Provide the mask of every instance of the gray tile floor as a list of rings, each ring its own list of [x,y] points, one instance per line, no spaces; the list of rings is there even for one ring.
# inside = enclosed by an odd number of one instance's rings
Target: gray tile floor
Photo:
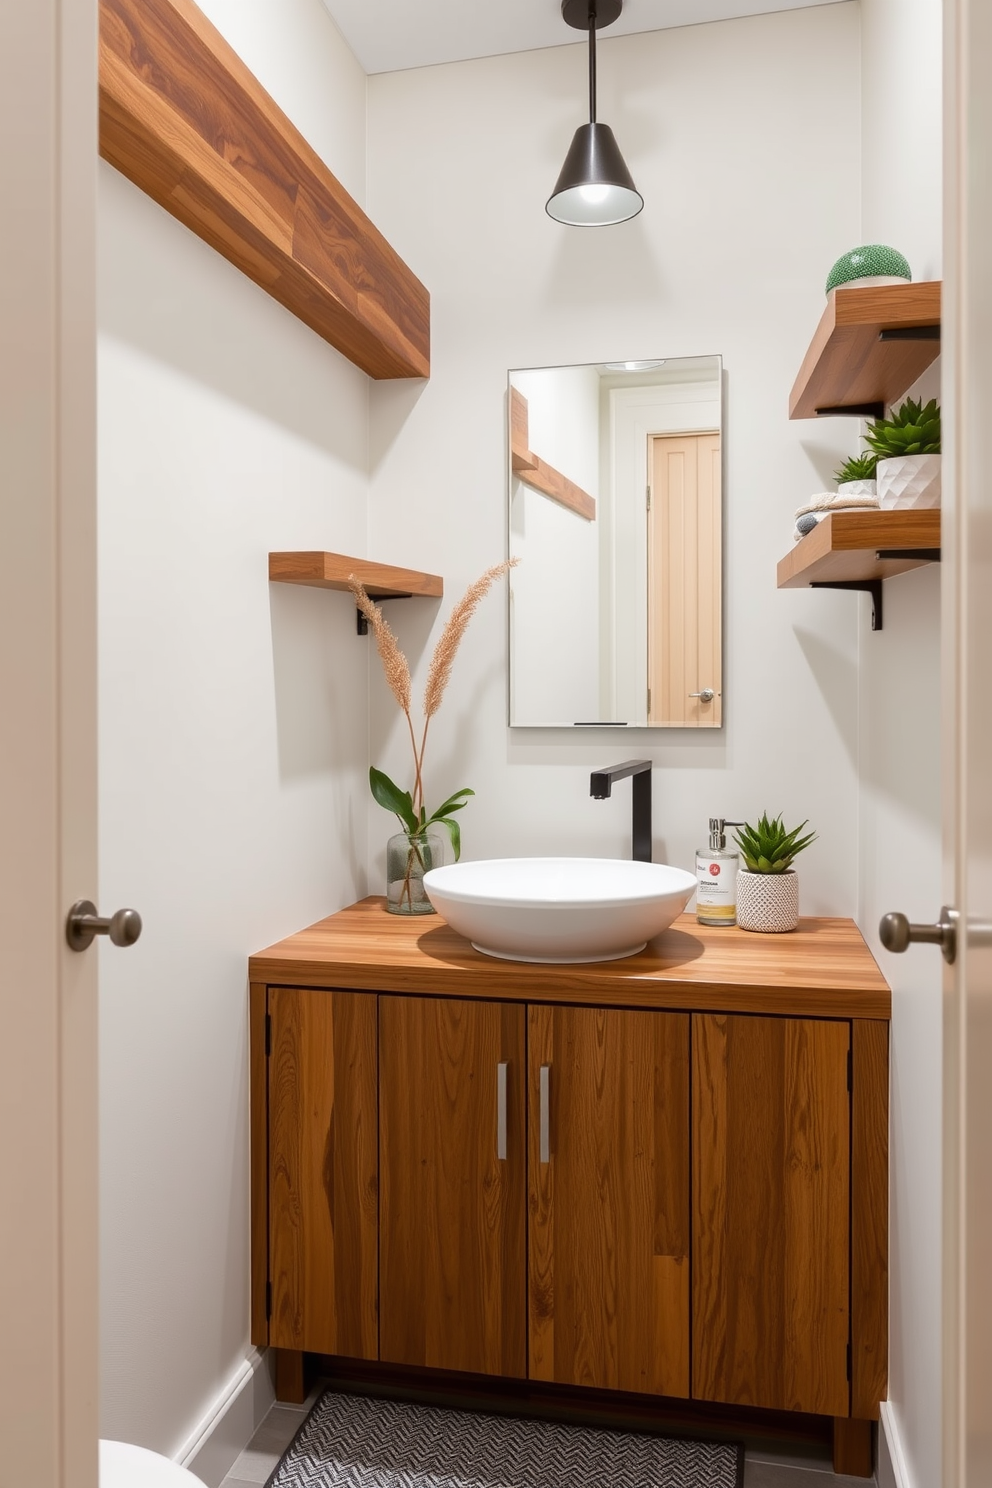
[[[746,1453],[744,1488],[870,1488],[874,1481],[834,1474],[828,1457],[815,1455],[791,1455],[757,1449]],[[222,1488],[257,1488],[266,1481],[318,1396],[322,1386],[318,1386],[302,1407],[275,1405],[222,1484]]]

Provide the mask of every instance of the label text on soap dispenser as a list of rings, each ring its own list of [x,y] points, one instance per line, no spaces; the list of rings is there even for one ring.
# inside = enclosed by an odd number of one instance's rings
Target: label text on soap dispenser
[[[736,919],[736,893],[737,863],[736,856],[728,855],[724,857],[709,856],[701,853],[697,855],[697,914],[706,920],[733,923]]]

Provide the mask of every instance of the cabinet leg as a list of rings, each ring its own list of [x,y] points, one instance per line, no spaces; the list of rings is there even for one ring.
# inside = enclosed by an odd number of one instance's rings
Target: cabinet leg
[[[835,1416],[833,1424],[833,1467],[835,1473],[866,1478],[871,1477],[873,1470],[872,1423],[866,1420]]]
[[[286,1404],[301,1404],[305,1401],[307,1392],[304,1375],[304,1356],[303,1351],[275,1348],[275,1393],[277,1401]]]

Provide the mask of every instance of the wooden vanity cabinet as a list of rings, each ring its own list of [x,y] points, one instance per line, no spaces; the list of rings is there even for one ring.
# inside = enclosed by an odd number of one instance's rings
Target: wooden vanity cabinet
[[[377,999],[374,995],[275,987],[268,990],[265,1024],[266,1051],[264,1100],[267,1110],[267,1253],[266,1301],[268,1342],[279,1349],[316,1351],[370,1359],[378,1358]]]
[[[835,1416],[849,1414],[848,1346],[850,1339],[850,1023],[845,1021],[710,1015],[693,1016],[693,1396],[699,1399]]]
[[[427,927],[386,916],[379,901],[365,901],[252,958],[252,1339],[275,1347],[300,1390],[303,1351],[404,1366],[645,1394],[740,1408],[769,1409],[832,1418],[837,1470],[870,1475],[871,1426],[886,1391],[888,988],[850,921],[808,921],[792,936],[756,937],[682,920],[641,956],[604,967],[529,967],[482,958],[439,919]]]
[[[520,1004],[438,998],[379,996],[380,1333],[379,1358],[385,1362],[524,1378],[527,1372],[526,1338],[525,1009]]]
[[[529,1359],[531,1379],[681,1397],[689,1396],[689,1017],[684,1014],[602,1008],[532,1005],[528,1009]]]

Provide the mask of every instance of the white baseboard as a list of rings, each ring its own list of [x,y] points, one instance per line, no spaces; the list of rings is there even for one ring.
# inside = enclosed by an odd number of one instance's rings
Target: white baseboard
[[[275,1400],[273,1369],[269,1355],[253,1349],[227,1382],[173,1459],[199,1477],[207,1488],[218,1488],[268,1412]]]
[[[878,1488],[915,1488],[909,1473],[897,1417],[888,1401],[880,1403],[880,1430],[878,1434],[878,1465],[877,1474]]]

